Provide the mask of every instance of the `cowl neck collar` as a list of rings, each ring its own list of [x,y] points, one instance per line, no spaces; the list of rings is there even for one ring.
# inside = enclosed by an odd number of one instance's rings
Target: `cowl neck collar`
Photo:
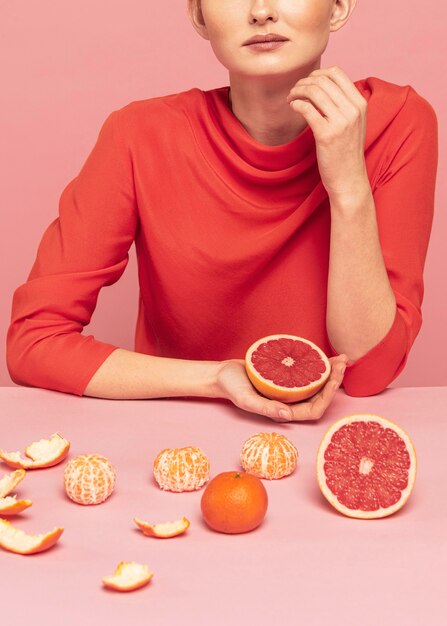
[[[230,86],[226,85],[205,91],[197,89],[191,90],[199,94],[203,106],[189,110],[188,114],[193,121],[194,133],[204,156],[213,169],[235,194],[260,208],[278,209],[300,205],[306,200],[310,210],[327,197],[326,191],[321,181],[317,162],[315,140],[311,127],[307,125],[302,132],[288,143],[272,146],[260,143],[250,135],[231,109],[229,99]],[[409,88],[394,84],[375,77],[369,77],[353,82],[368,102],[366,135],[364,149],[367,158],[368,148],[373,145],[401,109],[407,97]]]

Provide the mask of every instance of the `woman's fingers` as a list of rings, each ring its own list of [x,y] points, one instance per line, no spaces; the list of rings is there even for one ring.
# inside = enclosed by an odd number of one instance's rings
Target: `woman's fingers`
[[[225,393],[225,397],[229,397],[234,404],[243,410],[265,416],[276,422],[282,422],[314,420],[321,418],[327,408],[333,400],[337,390],[343,379],[344,371],[348,358],[343,354],[329,359],[331,363],[331,374],[323,388],[316,394],[307,400],[292,404],[288,404],[269,399],[257,392],[247,377],[243,360],[233,360],[227,363],[220,373],[220,386]],[[285,411],[287,415],[282,415],[279,411]]]
[[[293,415],[292,421],[316,420],[321,418],[324,414],[326,410],[333,400],[339,387],[342,382],[348,358],[345,354],[343,354],[329,359],[331,363],[331,373],[329,379],[320,391],[306,401],[290,405]]]
[[[289,406],[280,402],[274,400],[270,400],[260,395],[254,390],[247,390],[245,393],[232,400],[238,407],[244,410],[262,415],[271,419],[277,422],[291,422],[293,414]],[[287,412],[288,417],[284,417],[278,413],[282,410]]]

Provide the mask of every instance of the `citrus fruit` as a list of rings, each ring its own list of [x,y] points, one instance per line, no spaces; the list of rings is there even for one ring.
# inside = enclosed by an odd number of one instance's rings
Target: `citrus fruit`
[[[148,570],[148,566],[134,562],[120,562],[113,575],[104,577],[102,580],[103,585],[111,589],[119,591],[131,591],[139,588],[147,584],[154,574]]]
[[[76,457],[69,462],[66,467],[64,473],[64,483],[66,492],[70,499],[77,503],[85,505],[98,504],[107,499],[111,494],[115,486],[116,476],[114,468],[108,459],[101,455],[97,454],[84,454]]]
[[[240,456],[241,464],[245,471],[261,478],[272,479],[278,479],[283,477],[292,473],[296,467],[298,456],[298,452],[294,444],[286,436],[273,432],[257,433],[244,442]]]
[[[245,358],[245,365],[248,377],[256,389],[267,398],[287,403],[299,402],[314,395],[324,386],[330,375],[331,367],[328,357],[318,346],[309,340],[297,336],[285,334],[277,334],[264,337],[256,341],[248,348]]]
[[[185,532],[190,525],[189,521],[185,516],[182,519],[171,522],[158,523],[153,525],[134,517],[134,521],[138,527],[142,530],[144,535],[147,536],[161,538],[168,538],[176,536]]]
[[[29,535],[22,530],[14,526],[7,520],[0,518],[0,547],[13,552],[21,554],[32,554],[46,550],[52,547],[57,542],[64,530],[61,526],[45,534]]]
[[[31,469],[50,467],[55,465],[65,459],[69,451],[70,443],[56,432],[49,439],[42,439],[29,445],[25,450],[25,453],[28,458],[23,458],[19,451],[15,452],[6,452],[0,449],[0,459],[12,468]]]
[[[264,519],[268,506],[268,497],[267,492],[261,480],[257,477],[249,473],[238,471],[227,471],[216,475],[207,485],[202,495],[201,502],[201,511],[204,519],[208,526],[217,531],[231,534],[248,532],[259,526]]]
[[[416,472],[416,456],[413,445],[408,435],[396,424],[380,416],[367,414],[346,416],[337,421],[328,429],[321,442],[317,456],[317,480],[323,494],[336,509],[347,516],[359,518],[380,518],[390,515],[400,509],[406,502],[413,488]]]
[[[163,450],[158,454],[153,463],[153,471],[156,480],[161,489],[177,492],[190,491],[198,489],[209,480],[209,474],[210,466],[208,458],[199,447],[186,446],[182,448],[168,448]]]

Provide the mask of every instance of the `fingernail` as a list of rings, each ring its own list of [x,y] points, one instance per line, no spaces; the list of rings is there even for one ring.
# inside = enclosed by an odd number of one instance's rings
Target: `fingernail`
[[[291,415],[288,410],[282,409],[280,410],[279,411],[279,416],[285,419],[291,419],[292,416]]]

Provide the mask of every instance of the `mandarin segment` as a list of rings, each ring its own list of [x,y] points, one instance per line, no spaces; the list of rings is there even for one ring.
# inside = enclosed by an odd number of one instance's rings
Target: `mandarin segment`
[[[70,461],[67,465],[64,472],[64,484],[66,492],[69,498],[77,503],[85,505],[98,504],[106,500],[112,494],[116,480],[116,474],[113,466],[109,460],[103,456],[98,454],[87,454],[80,455]]]
[[[320,444],[317,456],[317,479],[321,492],[331,505],[346,516],[364,519],[370,519],[386,517],[396,512],[406,503],[413,489],[416,473],[416,455],[410,438],[400,426],[378,415],[361,414],[348,416],[336,421],[326,432]]]
[[[210,466],[209,459],[201,449],[197,447],[188,446],[180,448],[168,448],[161,451],[156,457],[153,463],[153,470],[156,481],[161,489],[175,492],[190,491],[196,490],[203,486],[209,479]]]
[[[279,479],[292,473],[296,468],[298,457],[298,451],[294,444],[285,436],[274,432],[265,432],[263,433],[257,433],[245,441],[240,456],[241,464],[245,471],[256,476],[270,480],[275,479]]]

